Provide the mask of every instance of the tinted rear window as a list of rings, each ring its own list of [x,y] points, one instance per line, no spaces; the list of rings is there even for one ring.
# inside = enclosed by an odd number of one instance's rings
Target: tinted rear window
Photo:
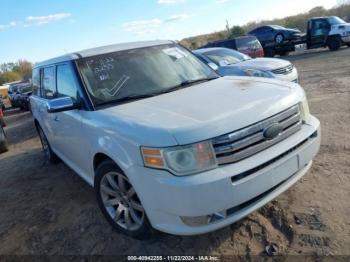
[[[261,44],[260,43],[257,39],[258,38],[252,37],[244,37],[246,38],[242,38],[236,39],[236,42],[237,48],[261,48]]]

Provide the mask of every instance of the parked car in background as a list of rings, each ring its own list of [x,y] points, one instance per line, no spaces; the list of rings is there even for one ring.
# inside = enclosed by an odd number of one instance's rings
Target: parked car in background
[[[274,58],[257,58],[253,59],[250,57],[237,51],[225,48],[204,48],[193,51],[194,54],[202,61],[206,63],[219,73],[222,76],[233,76],[231,75],[273,78],[286,81],[298,82],[298,73],[293,64],[285,60]],[[216,66],[212,67],[213,62]]]
[[[10,85],[8,89],[8,96],[10,103],[12,107],[19,107],[18,101],[17,98],[18,94],[20,94],[20,90],[18,89],[22,89],[24,87],[29,87],[31,84],[28,82],[24,82],[18,82]]]
[[[259,57],[263,57],[264,55],[264,51],[260,43],[256,37],[252,36],[241,36],[243,37],[238,37],[233,39],[220,41],[212,42],[209,43],[204,46],[200,47],[202,48],[221,47],[222,47],[231,49],[236,50],[249,56],[253,58]]]
[[[0,153],[2,153],[8,151],[8,145],[6,135],[3,127],[5,126],[4,117],[2,109],[0,107]]]
[[[252,35],[256,37],[260,42],[264,50],[266,56],[273,56],[276,54],[283,56],[288,55],[290,51],[295,51],[295,42],[299,42],[302,36],[301,31],[297,29],[293,29],[287,28],[277,25],[265,25],[267,26],[262,26],[254,29],[247,34]]]
[[[0,96],[0,110],[1,108],[4,112],[6,108],[5,105],[4,101],[2,96]]]
[[[24,100],[30,96],[32,91],[32,87],[31,84],[27,83],[23,83],[25,84],[20,84],[16,86],[16,90],[14,94],[12,94],[12,103],[11,103],[13,107],[19,107],[24,110],[24,106],[27,106]]]
[[[16,103],[21,110],[26,110],[26,111],[30,110],[30,100],[29,102],[30,97],[32,94],[32,86],[30,85],[25,85],[21,87],[19,87],[18,92],[19,94],[14,98],[16,102]]]
[[[8,96],[11,106],[14,107],[13,104],[13,97],[16,95],[18,87],[18,84],[12,84],[14,85],[10,85],[8,89]]]
[[[188,50],[172,41],[151,41],[147,42],[128,43],[96,48],[51,59],[35,65],[33,71],[33,94],[30,99],[33,116],[47,159],[53,161],[59,157],[79,175],[94,187],[98,204],[107,221],[120,232],[135,237],[144,236],[152,226],[158,230],[177,235],[194,235],[213,231],[231,224],[266,204],[297,182],[309,169],[320,145],[320,122],[310,114],[305,93],[298,84],[268,79],[245,77],[219,77],[217,73],[199,60]]]

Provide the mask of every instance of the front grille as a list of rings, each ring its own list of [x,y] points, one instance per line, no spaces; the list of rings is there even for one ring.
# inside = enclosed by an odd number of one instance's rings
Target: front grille
[[[302,124],[300,110],[298,105],[296,105],[278,114],[267,119],[242,129],[219,137],[213,139],[212,142],[216,155],[219,165],[237,162],[253,155],[287,138],[301,129]],[[264,135],[265,130],[276,123],[282,125],[283,129],[278,136],[270,140],[266,139]]]
[[[290,65],[289,65],[285,67],[279,68],[271,71],[272,73],[277,74],[282,74],[286,75],[292,72],[292,71],[294,67],[291,63]]]

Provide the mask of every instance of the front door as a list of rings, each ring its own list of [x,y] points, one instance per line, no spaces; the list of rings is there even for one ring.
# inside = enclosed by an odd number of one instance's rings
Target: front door
[[[310,47],[321,47],[325,45],[330,31],[330,25],[326,19],[315,19],[317,20],[313,20],[311,24],[310,37]]]
[[[84,132],[82,125],[82,111],[77,109],[72,110],[56,113],[51,113],[52,117],[50,118],[53,129],[54,138],[53,138],[55,147],[58,152],[59,156],[77,172],[81,174],[85,173],[81,168],[86,163],[85,161],[88,156],[86,146],[87,148],[86,141],[83,140]],[[57,93],[56,97],[69,97],[76,103],[79,99],[78,83],[72,66],[69,62],[64,64],[57,65],[56,70]]]

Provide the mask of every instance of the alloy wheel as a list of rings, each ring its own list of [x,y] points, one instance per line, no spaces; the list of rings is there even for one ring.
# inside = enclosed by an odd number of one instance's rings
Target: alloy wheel
[[[283,42],[283,36],[280,34],[276,36],[276,42],[279,44]]]
[[[134,189],[128,179],[123,175],[117,172],[113,171],[105,174],[101,180],[100,189],[99,189],[102,202],[109,215],[113,220],[118,225],[126,230],[135,231],[142,227],[145,216],[145,212],[137,195]]]

